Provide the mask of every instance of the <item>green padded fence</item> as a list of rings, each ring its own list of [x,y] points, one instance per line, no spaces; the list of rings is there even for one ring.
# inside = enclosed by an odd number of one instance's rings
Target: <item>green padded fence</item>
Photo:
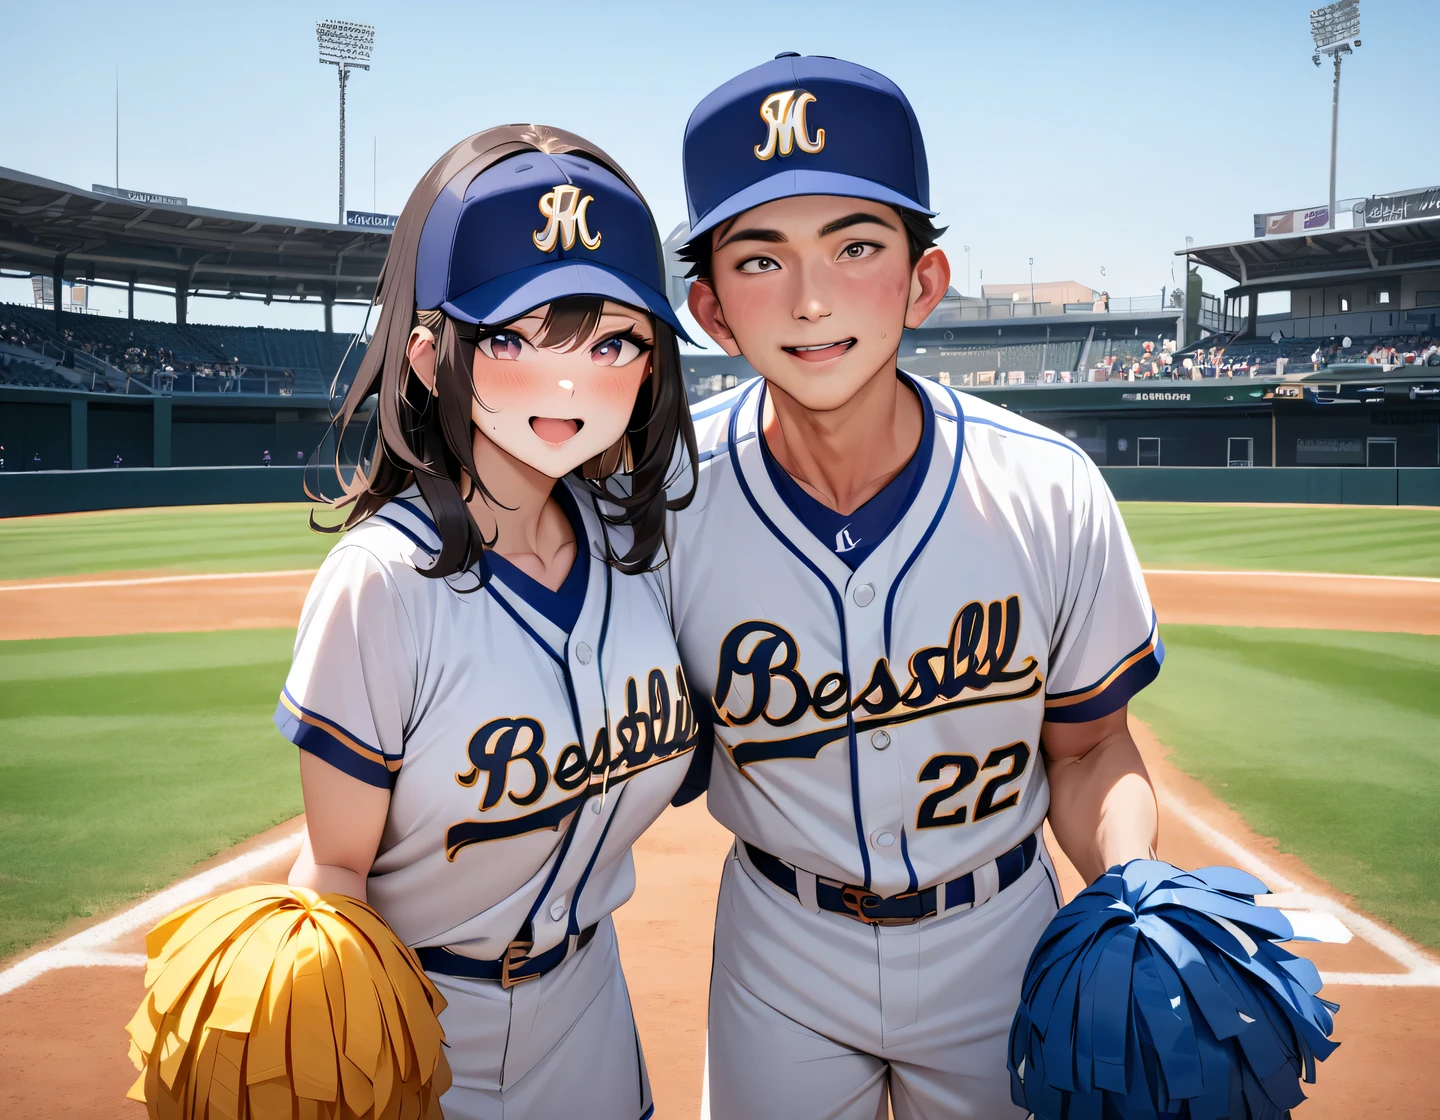
[[[0,472],[0,517],[111,509],[180,505],[304,501],[302,466],[245,466],[25,472]],[[1266,468],[1106,467],[1100,468],[1117,499],[1124,501],[1165,501],[1403,505],[1440,506],[1440,468]]]
[[[192,467],[23,472],[0,472],[0,517],[111,509],[185,505],[304,501],[303,466],[246,467]]]

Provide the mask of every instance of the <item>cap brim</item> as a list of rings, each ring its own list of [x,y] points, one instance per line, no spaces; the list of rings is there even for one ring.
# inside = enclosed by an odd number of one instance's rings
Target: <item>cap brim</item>
[[[760,181],[729,197],[697,221],[689,235],[691,239],[744,212],[766,203],[789,197],[808,195],[831,195],[865,199],[911,210],[933,217],[936,213],[914,199],[874,181],[841,173],[815,170],[788,170]]]
[[[508,322],[539,306],[565,297],[592,296],[615,301],[650,313],[670,326],[680,338],[693,343],[663,295],[632,277],[602,265],[582,261],[563,260],[548,262],[526,269],[507,274],[463,293],[442,304],[442,309],[455,318],[471,323],[498,324]]]

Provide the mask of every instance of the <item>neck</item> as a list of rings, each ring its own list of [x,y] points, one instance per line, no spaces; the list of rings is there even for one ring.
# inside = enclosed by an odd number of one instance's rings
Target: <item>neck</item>
[[[576,540],[568,518],[553,494],[556,480],[509,454],[476,431],[474,436],[473,451],[475,465],[491,496],[488,500],[477,488],[467,502],[472,517],[486,537],[494,536],[493,549],[525,573],[554,589],[560,586],[575,557]]]
[[[763,428],[766,444],[780,466],[813,497],[845,516],[873,497],[901,471],[918,448],[923,430],[923,408],[913,392],[896,377],[893,359],[880,368],[849,400],[836,409],[820,412],[809,409],[772,382],[768,383]]]

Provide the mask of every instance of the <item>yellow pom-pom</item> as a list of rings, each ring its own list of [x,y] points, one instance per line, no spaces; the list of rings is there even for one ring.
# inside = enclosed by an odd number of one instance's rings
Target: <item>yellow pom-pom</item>
[[[392,1115],[440,1120],[439,1098],[451,1083],[438,1016],[446,1003],[409,948],[403,945],[375,911],[355,899],[295,887],[246,887],[170,914],[147,937],[146,996],[128,1026],[132,1060],[141,1073],[127,1095],[144,1103],[153,1120],[289,1120],[293,1117],[351,1120]]]

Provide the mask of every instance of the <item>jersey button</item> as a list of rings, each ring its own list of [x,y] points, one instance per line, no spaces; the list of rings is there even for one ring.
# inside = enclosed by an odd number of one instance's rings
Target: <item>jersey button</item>
[[[855,588],[852,594],[853,601],[860,607],[868,606],[873,600],[875,596],[875,590],[873,585],[867,583],[859,585]]]
[[[887,732],[883,730],[878,730],[872,733],[871,738],[872,746],[877,750],[882,751],[888,748],[891,743],[891,739]]]
[[[581,664],[586,665],[590,663],[593,653],[591,646],[584,642],[580,642],[576,648],[576,656]]]
[[[895,837],[893,833],[887,830],[882,830],[872,834],[872,841],[875,846],[881,848],[887,848],[893,845],[895,841]]]
[[[558,922],[562,920],[566,913],[566,906],[564,897],[563,896],[554,900],[549,909],[549,914],[552,920]]]

